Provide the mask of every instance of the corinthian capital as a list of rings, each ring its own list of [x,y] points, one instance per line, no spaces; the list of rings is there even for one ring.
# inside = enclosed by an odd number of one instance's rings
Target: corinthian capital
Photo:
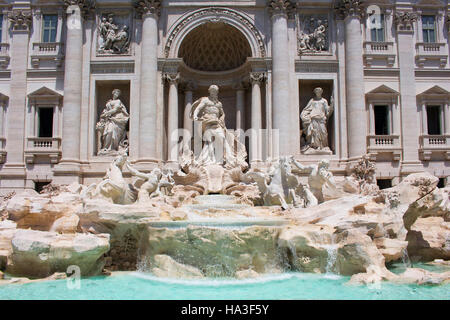
[[[279,14],[290,14],[294,9],[294,5],[288,0],[270,0],[268,3],[269,11],[272,15]]]
[[[263,72],[252,72],[249,74],[250,80],[250,81],[252,84],[255,83],[262,83],[265,79],[265,73]]]
[[[94,8],[95,10],[95,0],[64,0],[65,6],[66,8],[70,7],[68,6],[77,5],[80,9],[85,18],[86,17],[88,17],[92,12]]]
[[[397,26],[397,31],[403,32],[407,31],[409,32],[413,32],[414,30],[413,23],[418,20],[417,19],[418,17],[416,13],[407,11],[401,12],[397,11],[394,16],[394,21]]]
[[[32,23],[32,16],[31,11],[27,10],[21,11],[23,10],[12,10],[14,11],[10,12],[8,17],[10,21],[11,28],[15,31],[19,31],[20,30],[25,31],[29,31],[31,27]]]
[[[177,84],[180,79],[180,74],[178,73],[165,73],[163,76],[163,78],[171,84]]]
[[[338,17],[342,19],[344,19],[347,17],[353,16],[357,16],[361,18],[364,14],[364,4],[365,0],[339,0],[336,5],[335,8],[335,12]]]
[[[134,6],[139,15],[148,14],[153,14],[157,16],[161,15],[160,14],[161,1],[159,0],[134,0]]]

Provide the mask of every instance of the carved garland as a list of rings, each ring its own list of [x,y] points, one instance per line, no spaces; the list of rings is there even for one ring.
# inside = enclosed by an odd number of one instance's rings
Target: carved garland
[[[196,19],[206,15],[213,15],[217,16],[222,15],[228,16],[238,20],[251,30],[252,33],[258,44],[260,54],[261,58],[266,56],[266,52],[264,42],[259,32],[250,20],[243,16],[229,9],[223,8],[216,8],[210,7],[194,13],[188,16],[181,21],[173,30],[168,38],[165,48],[165,57],[168,58],[171,48],[173,41],[187,24]]]

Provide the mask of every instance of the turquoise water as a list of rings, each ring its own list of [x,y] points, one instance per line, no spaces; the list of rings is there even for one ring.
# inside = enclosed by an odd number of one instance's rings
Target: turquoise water
[[[450,300],[450,285],[434,286],[400,285],[389,283],[382,283],[378,285],[360,286],[345,285],[349,277],[332,276],[301,273],[291,273],[267,276],[258,279],[244,280],[225,279],[217,280],[187,280],[161,279],[145,273],[132,272],[130,273],[121,273],[108,277],[97,277],[81,279],[81,289],[68,289],[66,280],[61,280],[31,283],[27,284],[13,284],[0,286],[0,299],[62,299],[90,299],[94,300],[103,299],[151,299],[209,300],[236,299],[335,299],[359,299],[370,300],[391,299],[438,300],[436,299]]]

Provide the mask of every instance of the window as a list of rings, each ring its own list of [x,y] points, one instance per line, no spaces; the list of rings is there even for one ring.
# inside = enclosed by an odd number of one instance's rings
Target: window
[[[371,31],[371,41],[378,42],[384,42],[385,40],[385,30],[384,32],[385,25],[384,16],[382,13],[380,16],[380,23],[377,27],[377,25],[372,26]]]
[[[44,138],[53,137],[53,114],[54,108],[48,107],[38,108],[38,137]]]
[[[427,118],[428,134],[431,135],[440,135],[442,134],[441,125],[441,110],[440,106],[427,106]]]
[[[422,16],[422,22],[423,38],[423,42],[428,43],[432,43],[436,42],[436,29],[435,16],[425,15],[426,16]]]
[[[392,180],[390,179],[377,179],[377,184],[380,189],[380,190],[390,188],[392,187]]]
[[[375,135],[388,135],[390,134],[389,125],[389,107],[386,105],[375,105],[374,108],[375,131]]]
[[[445,180],[447,179],[443,178],[439,178],[439,181],[437,187],[440,188],[444,188],[445,186]]]
[[[43,18],[43,35],[42,42],[56,42],[57,27],[58,21],[58,16],[56,15],[44,15]]]

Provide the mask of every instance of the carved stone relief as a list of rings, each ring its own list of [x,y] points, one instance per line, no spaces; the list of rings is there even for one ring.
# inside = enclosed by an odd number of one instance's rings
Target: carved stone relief
[[[298,51],[299,55],[306,54],[313,54],[317,53],[328,52],[329,48],[329,30],[328,17],[325,15],[303,15],[299,17],[300,27],[298,37]]]
[[[125,16],[117,16],[113,14],[102,15],[98,24],[98,47],[97,54],[128,54],[130,50],[130,41],[131,39],[129,29],[129,18]]]

